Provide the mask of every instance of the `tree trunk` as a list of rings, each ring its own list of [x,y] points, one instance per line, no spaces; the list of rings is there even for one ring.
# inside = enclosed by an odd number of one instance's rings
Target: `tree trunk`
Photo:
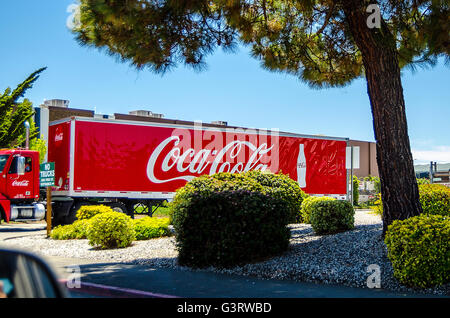
[[[412,156],[411,152],[407,126],[402,84],[395,41],[384,21],[381,19],[381,28],[370,29],[367,24],[367,14],[362,0],[341,0],[349,28],[355,42],[362,54],[373,119],[374,129],[377,148],[377,162],[380,175],[383,206],[383,237],[392,220],[401,220],[417,215],[422,212]]]

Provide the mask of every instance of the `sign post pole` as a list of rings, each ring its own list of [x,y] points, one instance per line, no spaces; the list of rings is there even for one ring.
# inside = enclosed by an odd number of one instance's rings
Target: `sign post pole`
[[[51,187],[47,187],[47,196],[46,194],[47,200],[47,210],[46,214],[47,230],[47,237],[49,237],[50,236],[52,219],[52,204],[51,206],[52,198],[51,199],[52,194]]]
[[[40,165],[40,187],[46,187],[47,191],[46,190],[47,204],[46,214],[47,232],[47,237],[49,237],[51,232],[52,212],[52,188],[55,184],[55,165],[52,161],[51,163],[45,163]]]

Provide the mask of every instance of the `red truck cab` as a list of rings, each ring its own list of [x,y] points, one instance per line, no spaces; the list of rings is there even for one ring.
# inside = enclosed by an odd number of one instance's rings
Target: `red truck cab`
[[[15,220],[39,220],[44,218],[45,214],[45,206],[36,202],[39,200],[39,152],[20,149],[0,149],[0,208],[1,218],[7,222]]]

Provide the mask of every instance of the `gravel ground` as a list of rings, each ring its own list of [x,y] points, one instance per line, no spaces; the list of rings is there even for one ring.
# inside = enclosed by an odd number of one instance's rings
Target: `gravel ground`
[[[386,254],[386,248],[381,238],[382,224],[379,216],[367,212],[357,211],[355,215],[355,230],[333,235],[319,236],[315,234],[310,225],[304,224],[290,225],[292,235],[290,249],[282,255],[263,262],[227,269],[206,268],[201,270],[233,274],[253,276],[268,279],[283,279],[333,284],[340,284],[348,286],[367,288],[367,279],[374,271],[368,271],[368,266],[372,264],[379,266],[381,275],[381,288],[399,292],[450,295],[450,283],[444,286],[423,290],[413,290],[400,285],[393,276],[392,268]],[[174,237],[163,238],[146,241],[134,241],[132,246],[124,249],[104,250],[97,250],[91,247],[86,240],[57,241],[45,238],[45,235],[33,235],[24,237],[11,239],[1,242],[0,244],[27,248],[46,256],[60,256],[105,261],[137,264],[150,266],[191,270],[177,265],[177,254]]]

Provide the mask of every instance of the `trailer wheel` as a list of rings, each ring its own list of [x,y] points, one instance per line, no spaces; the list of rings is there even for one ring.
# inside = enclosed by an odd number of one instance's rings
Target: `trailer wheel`
[[[126,214],[128,214],[128,212],[127,208],[125,204],[121,202],[112,202],[107,204],[107,206],[108,206],[114,211]]]

